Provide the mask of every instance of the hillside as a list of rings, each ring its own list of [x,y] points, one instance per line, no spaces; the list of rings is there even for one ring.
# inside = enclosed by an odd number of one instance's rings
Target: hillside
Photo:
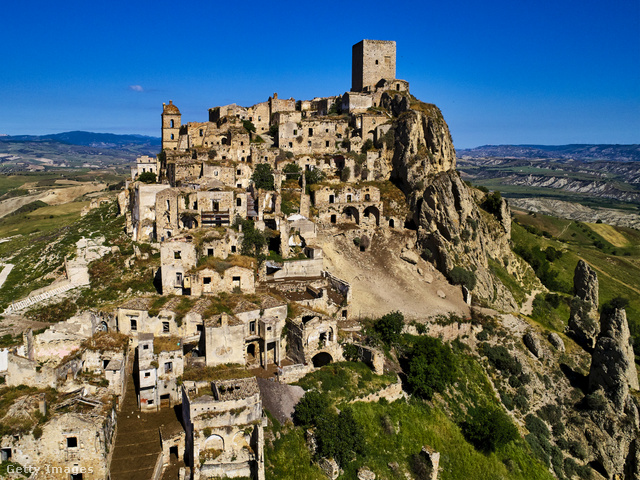
[[[584,161],[594,161],[601,160],[621,162],[640,161],[640,145],[619,145],[599,144],[593,145],[581,144],[555,146],[545,145],[488,145],[467,149],[458,149],[458,156],[463,159],[473,159],[493,157],[498,158],[525,159],[558,159]]]
[[[133,163],[138,155],[155,155],[160,147],[160,139],[156,137],[148,137],[137,135],[120,135],[75,131],[56,134],[37,136],[24,135],[18,136],[0,136],[0,172],[11,173],[32,170],[40,170],[59,167],[79,167],[102,168],[112,166],[121,166]]]

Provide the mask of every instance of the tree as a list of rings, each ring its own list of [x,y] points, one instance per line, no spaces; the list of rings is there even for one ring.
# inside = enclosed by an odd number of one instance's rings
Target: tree
[[[349,179],[351,174],[351,170],[350,167],[346,166],[341,170],[340,175],[340,180],[343,182],[347,182]]]
[[[487,194],[481,206],[488,212],[496,215],[500,213],[501,209],[502,199],[501,195],[499,191],[496,191],[491,194]]]
[[[153,172],[143,172],[143,173],[139,175],[138,180],[144,183],[150,184],[152,183],[156,183],[156,174]]]
[[[474,272],[465,269],[461,267],[454,267],[449,273],[449,279],[453,284],[464,285],[468,289],[472,291],[476,284],[476,277]]]
[[[398,311],[394,311],[383,316],[375,322],[373,328],[380,336],[384,343],[388,345],[397,341],[404,325],[404,317],[402,313]]]
[[[329,412],[329,400],[327,396],[315,390],[309,390],[303,397],[294,408],[293,419],[296,425],[299,425],[305,428],[308,428],[317,424],[319,419]]]
[[[256,165],[252,178],[252,179],[256,187],[261,189],[268,190],[274,190],[275,186],[274,178],[272,169],[270,165],[265,163]]]
[[[262,232],[256,229],[253,220],[245,220],[237,216],[236,220],[236,224],[242,225],[243,239],[241,249],[241,254],[244,255],[256,257],[260,262],[263,258],[263,250],[267,243],[266,238]]]
[[[364,440],[362,429],[353,416],[352,410],[347,406],[337,415],[331,412],[319,418],[316,429],[317,453],[326,458],[333,458],[339,465],[343,466],[350,461],[354,453],[359,453],[363,452]]]
[[[407,381],[414,394],[430,400],[435,392],[443,392],[450,383],[455,380],[456,366],[455,357],[448,345],[444,345],[440,340],[432,337],[422,336],[417,340],[407,356],[408,361],[407,376]]]
[[[324,180],[325,176],[324,172],[317,168],[313,168],[305,171],[305,176],[306,184],[309,185],[318,183]]]
[[[492,452],[501,447],[518,438],[518,433],[517,429],[513,424],[507,414],[500,409],[493,407],[482,406],[470,408],[468,412],[470,419],[463,423],[462,430],[465,438],[479,450]]]
[[[284,167],[283,171],[286,175],[286,178],[289,179],[298,180],[300,177],[301,168],[298,164],[294,163],[289,163]]]

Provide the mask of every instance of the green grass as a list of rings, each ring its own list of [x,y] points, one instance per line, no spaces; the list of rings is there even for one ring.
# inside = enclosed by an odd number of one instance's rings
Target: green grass
[[[4,257],[8,263],[13,263],[14,267],[0,291],[0,311],[4,309],[10,302],[24,297],[33,290],[49,285],[55,277],[47,276],[63,266],[65,256],[75,254],[75,243],[83,237],[105,236],[107,245],[116,245],[123,249],[131,249],[131,240],[123,233],[124,217],[116,215],[116,203],[110,203],[93,210],[80,219],[78,205],[69,204],[56,207],[43,207],[46,211],[59,213],[59,217],[50,218],[51,214],[43,215],[37,210],[29,215],[10,217],[0,222],[0,237],[12,236],[11,240],[0,244],[0,257]],[[131,269],[138,279],[142,279],[146,273],[142,264]],[[92,306],[98,303],[87,303],[96,292],[87,292],[80,307]],[[122,255],[133,253],[132,249],[128,253],[123,250]],[[119,276],[114,276],[114,280],[120,280]],[[139,286],[134,283],[131,287],[135,288]],[[110,294],[117,295],[115,290]]]
[[[391,374],[379,375],[373,374],[370,368],[361,362],[339,362],[328,365],[321,369],[307,375],[297,383],[306,390],[315,389],[327,394],[334,403],[338,404],[358,398],[380,390],[396,382],[396,376]]]
[[[600,305],[616,297],[621,296],[629,299],[629,305],[626,310],[631,333],[635,338],[635,349],[640,350],[640,286],[638,280],[640,276],[640,249],[638,245],[640,233],[631,229],[613,227],[618,234],[629,242],[630,247],[622,249],[613,246],[586,224],[572,222],[564,231],[564,227],[557,233],[564,232],[560,237],[563,241],[553,238],[546,238],[530,233],[514,222],[512,226],[512,242],[517,245],[524,245],[528,247],[538,246],[543,249],[550,246],[564,251],[563,257],[551,263],[553,268],[559,272],[557,280],[572,287],[574,271],[579,260],[583,259],[595,269],[599,279],[599,297]],[[558,229],[558,219],[541,215],[532,220],[529,215],[515,217],[524,224],[526,216],[529,225],[535,222],[537,228],[551,233],[554,228]],[[557,313],[562,316],[565,325],[568,320],[567,308],[563,306],[563,310]],[[594,241],[601,241],[606,245],[602,251],[593,245]],[[619,254],[613,255],[613,250]]]
[[[272,442],[268,440],[265,443],[265,475],[267,480],[296,480],[300,479],[311,480],[326,480],[326,477],[317,465],[313,464],[311,454],[305,443],[304,434],[301,428],[295,428],[290,425],[282,427],[272,416],[268,414],[270,422],[267,432],[280,435]]]

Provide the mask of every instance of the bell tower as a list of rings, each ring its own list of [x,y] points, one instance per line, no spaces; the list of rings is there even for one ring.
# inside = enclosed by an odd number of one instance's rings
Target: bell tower
[[[170,100],[169,104],[163,104],[163,111],[161,116],[162,120],[162,134],[161,138],[163,150],[177,150],[179,135],[181,124],[181,114],[178,108]]]

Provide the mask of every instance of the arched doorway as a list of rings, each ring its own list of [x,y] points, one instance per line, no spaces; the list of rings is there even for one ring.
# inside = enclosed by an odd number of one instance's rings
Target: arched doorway
[[[356,225],[360,223],[359,214],[358,210],[354,207],[348,206],[349,207],[345,207],[342,213],[346,218],[347,221],[355,221]]]
[[[333,360],[332,356],[329,353],[325,352],[321,352],[317,354],[312,358],[313,366],[317,368],[324,366],[332,362]]]
[[[365,218],[370,218],[372,214],[373,216],[374,218],[375,216],[375,222],[376,226],[379,226],[379,219],[380,213],[378,208],[374,206],[370,206],[366,208],[365,209],[363,213]]]

